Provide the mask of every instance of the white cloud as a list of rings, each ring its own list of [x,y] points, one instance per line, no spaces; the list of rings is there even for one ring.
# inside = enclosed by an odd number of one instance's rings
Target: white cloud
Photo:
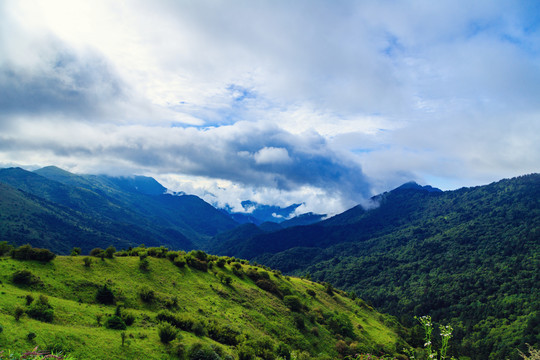
[[[287,149],[283,148],[268,147],[264,147],[255,153],[254,157],[256,164],[262,165],[267,164],[288,164],[292,162],[292,160],[289,156]]]
[[[304,0],[292,2],[140,1],[110,2],[6,0],[0,7],[0,163],[57,165],[81,172],[139,173],[177,179],[171,182],[217,202],[238,205],[240,200],[251,199],[261,203],[307,203],[301,208],[337,211],[407,180],[435,181],[434,186],[472,185],[539,170],[540,145],[540,32],[535,3],[476,1],[342,1]]]

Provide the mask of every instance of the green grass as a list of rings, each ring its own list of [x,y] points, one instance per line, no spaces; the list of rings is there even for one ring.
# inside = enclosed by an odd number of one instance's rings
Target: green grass
[[[295,327],[292,314],[280,298],[259,288],[245,275],[241,278],[234,275],[229,264],[219,269],[216,265],[206,273],[186,266],[179,269],[168,260],[149,257],[150,269],[147,273],[139,270],[139,257],[118,257],[102,260],[94,257],[90,268],[83,265],[83,257],[58,256],[52,262],[44,264],[33,261],[19,261],[8,258],[0,258],[0,324],[3,328],[0,338],[0,350],[29,351],[38,345],[40,349],[52,348],[66,352],[78,359],[173,359],[168,353],[170,346],[162,344],[158,336],[156,314],[165,308],[167,301],[177,298],[178,309],[170,309],[173,313],[188,314],[206,325],[213,320],[222,326],[228,325],[241,333],[240,341],[269,337],[274,345],[285,343],[298,352],[306,351],[314,357],[325,355],[332,358],[337,356],[335,345],[341,337],[331,332],[325,323],[324,316],[336,312],[347,314],[354,326],[355,339],[344,339],[364,344],[368,348],[393,353],[400,349],[403,342],[394,329],[384,324],[387,319],[359,301],[354,301],[338,292],[332,297],[327,294],[323,285],[302,279],[277,276],[269,270],[270,278],[283,291],[298,296],[306,307],[301,313],[306,326],[302,331]],[[125,343],[122,347],[121,331],[106,329],[103,325],[107,316],[114,314],[116,305],[97,305],[95,298],[97,289],[106,283],[114,293],[117,304],[123,305],[122,311],[132,313],[136,318],[134,324],[127,327]],[[46,295],[54,310],[53,323],[45,323],[24,316],[17,322],[13,316],[16,306],[26,308],[26,294],[32,294],[35,300],[42,294]],[[237,348],[216,342],[205,336],[197,337],[192,332],[180,331],[181,341],[188,347],[197,341],[222,347],[225,352],[237,359]],[[26,287],[12,285],[11,276],[15,271],[25,269],[40,277],[42,284]],[[140,299],[139,290],[145,286],[154,290],[157,300],[149,304]],[[214,272],[222,272],[234,278],[231,285],[222,284]],[[32,340],[26,339],[30,331],[38,335]],[[315,298],[307,294],[307,288],[316,292]],[[243,272],[253,266],[242,264]],[[102,314],[101,327],[97,322],[97,317]]]

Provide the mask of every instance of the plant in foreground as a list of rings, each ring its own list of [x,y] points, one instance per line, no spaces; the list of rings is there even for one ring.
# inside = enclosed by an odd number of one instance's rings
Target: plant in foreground
[[[427,349],[428,359],[438,360],[436,359],[442,360],[446,359],[446,357],[449,345],[449,341],[452,336],[453,328],[449,325],[444,326],[440,324],[439,328],[441,337],[441,347],[439,352],[433,351],[432,340],[432,336],[433,326],[430,315],[425,315],[427,316],[415,317],[420,323],[423,329],[425,334],[424,341],[425,341],[424,346]],[[412,350],[404,349],[412,360],[416,358]],[[455,357],[451,357],[452,360],[455,360]]]
[[[526,344],[528,347],[528,351],[530,354],[530,356],[528,356],[519,350],[518,349],[519,354],[523,359],[528,360],[540,360],[540,350],[535,349],[531,346],[532,345]]]

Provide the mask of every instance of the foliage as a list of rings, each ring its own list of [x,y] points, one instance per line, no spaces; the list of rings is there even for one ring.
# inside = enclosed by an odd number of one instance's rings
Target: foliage
[[[127,327],[124,321],[121,317],[116,315],[112,315],[107,318],[105,322],[105,327],[109,329],[120,330],[125,330]]]
[[[47,249],[35,248],[28,244],[19,247],[11,251],[11,255],[13,259],[22,260],[35,260],[43,262],[49,262],[53,260],[57,255]]]
[[[155,291],[149,287],[147,286],[145,286],[139,289],[139,296],[142,301],[146,303],[150,303],[154,301],[156,298]]]
[[[221,357],[215,352],[213,348],[208,345],[203,344],[199,342],[195,342],[197,343],[192,344],[187,353],[188,360],[221,360]]]
[[[92,259],[89,257],[84,257],[83,259],[83,263],[85,267],[90,267],[92,263]]]
[[[300,312],[303,309],[303,305],[301,301],[298,296],[292,295],[288,295],[283,298],[283,300],[284,304],[292,311]]]
[[[53,308],[49,303],[48,297],[44,295],[40,295],[37,300],[32,303],[26,310],[26,314],[30,317],[36,320],[49,323],[53,321],[54,317],[54,312]]]
[[[23,308],[19,306],[17,306],[14,310],[14,317],[16,321],[19,321],[20,319],[24,314],[25,313]]]
[[[96,294],[96,301],[101,304],[107,304],[105,305],[114,304],[114,295],[112,291],[108,288],[107,284],[104,284],[103,286],[99,288]]]
[[[317,281],[329,281],[337,288],[351,291],[379,310],[397,316],[402,324],[413,327],[415,323],[413,316],[418,313],[430,313],[435,321],[450,324],[454,328],[452,347],[458,353],[477,359],[518,359],[519,355],[515,349],[526,350],[525,343],[538,344],[540,329],[538,268],[540,251],[540,175],[533,174],[478,187],[445,192],[431,192],[420,189],[397,189],[374,198],[379,206],[367,211],[359,206],[316,225],[288,229],[274,233],[260,235],[237,243],[239,251],[234,254],[248,257],[291,274],[302,275],[308,273]],[[411,334],[408,340],[417,347],[424,344]]]
[[[167,322],[163,322],[159,324],[158,329],[158,334],[161,342],[165,344],[169,343],[177,337],[178,331],[174,326]]]
[[[31,285],[42,284],[42,282],[40,278],[32,273],[31,271],[27,270],[18,270],[13,273],[11,278],[13,283],[15,284],[22,285]]]
[[[351,338],[355,336],[353,327],[352,323],[350,319],[346,314],[342,313],[337,313],[339,314],[334,314],[327,320],[329,328],[334,332],[343,336]]]

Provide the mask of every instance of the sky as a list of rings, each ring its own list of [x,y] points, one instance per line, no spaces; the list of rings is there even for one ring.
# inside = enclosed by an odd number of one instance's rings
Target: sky
[[[540,171],[540,5],[539,1],[399,0],[362,1],[286,0],[156,0],[152,1],[0,0],[0,166],[36,168],[53,164],[74,173],[153,176],[169,189],[198,195],[214,205],[242,211],[241,200],[276,205],[302,204],[296,211],[336,214],[358,204],[368,205],[370,197],[410,181],[450,190]]]

